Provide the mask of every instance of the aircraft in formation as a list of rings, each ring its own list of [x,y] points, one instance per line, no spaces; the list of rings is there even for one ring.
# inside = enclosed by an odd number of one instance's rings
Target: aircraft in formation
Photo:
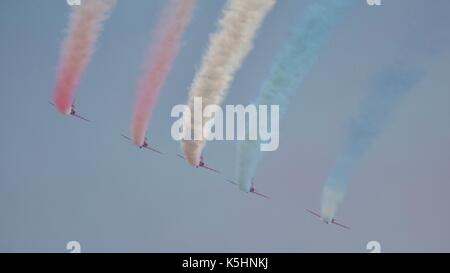
[[[163,154],[162,152],[151,147],[148,143],[148,141],[146,137],[142,145],[138,146],[141,150],[143,148],[154,152],[159,154]],[[130,141],[131,143],[132,141],[133,140],[129,137],[123,134],[121,134],[122,137]]]
[[[351,228],[338,222],[333,218],[331,219],[327,219],[323,217],[319,214],[311,210],[307,209],[304,209],[308,212],[313,215],[317,217],[327,224],[334,224],[343,228],[347,229],[351,229]]]
[[[70,110],[70,112],[68,114],[85,121],[88,122],[90,122],[90,120],[78,114],[75,109],[75,105],[73,103]],[[49,101],[50,104],[54,107],[56,107],[56,105],[52,102]]]
[[[221,172],[217,170],[208,166],[205,162],[203,156],[200,157],[200,161],[199,165],[196,166],[196,168],[203,168],[211,171],[216,173],[220,173]],[[186,159],[183,155],[179,154],[177,154],[178,157],[184,160],[186,160]]]
[[[270,199],[270,197],[266,195],[256,191],[256,189],[254,185],[254,181],[252,178],[252,183],[250,189],[250,191],[248,192],[258,195],[267,199]],[[229,179],[224,179],[228,182],[237,186],[239,186],[238,183]]]
[[[330,219],[325,219],[319,214],[311,210],[306,209],[307,212],[319,218],[327,224],[334,224],[341,227],[347,229],[351,228],[338,222],[334,218]],[[217,169],[212,168],[205,163],[203,156],[201,156],[199,165],[195,168],[203,168],[216,173],[221,173]],[[90,122],[90,120],[78,114],[75,109],[75,105],[72,104],[69,114],[70,115],[87,122]],[[144,148],[159,154],[163,154],[162,152],[150,146],[146,137],[143,144],[139,146],[140,149]],[[270,199],[270,197],[257,191],[254,185],[254,181],[252,178],[252,185],[251,183],[250,193],[252,193],[267,199]],[[229,179],[224,180],[236,186],[240,186],[236,182]],[[120,135],[131,142],[133,142],[131,138],[123,134]],[[187,160],[183,155],[177,154],[178,157],[184,160]],[[49,102],[54,108],[55,104],[49,101]]]

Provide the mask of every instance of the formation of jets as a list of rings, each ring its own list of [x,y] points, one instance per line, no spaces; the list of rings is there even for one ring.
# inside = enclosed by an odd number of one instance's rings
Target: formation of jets
[[[308,209],[306,209],[307,212],[317,217],[327,224],[333,224],[346,229],[350,229],[351,228],[338,222],[333,218],[331,221],[323,218],[320,214]],[[206,164],[202,155],[200,158],[200,163],[195,168],[202,168],[219,174],[220,172],[219,170],[212,168]],[[70,115],[87,122],[90,122],[90,120],[78,114],[75,109],[75,105],[72,104],[69,114]],[[144,143],[138,147],[141,149],[143,148],[152,151],[159,154],[164,154],[160,151],[155,149],[149,145],[147,138],[145,138]],[[253,179],[252,179],[250,191],[249,192],[251,193],[270,200],[270,197],[257,191],[256,190]],[[225,181],[230,183],[236,186],[239,186],[238,183],[229,179],[225,179]],[[133,142],[131,138],[121,133],[121,136],[131,142]],[[184,160],[187,160],[183,155],[177,154],[178,157]],[[49,102],[55,108],[55,104],[49,101]]]

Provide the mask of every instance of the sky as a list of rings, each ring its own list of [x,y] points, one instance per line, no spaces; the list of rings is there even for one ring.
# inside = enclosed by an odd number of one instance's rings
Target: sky
[[[48,103],[52,94],[61,44],[64,37],[70,9],[65,1],[50,0],[46,1],[2,0],[0,6],[0,252],[67,252],[66,245],[69,241],[79,241],[83,252],[368,252],[365,245],[370,241],[379,241],[383,252],[450,252],[450,246],[450,122],[449,92],[450,38],[448,33],[450,2],[446,0],[384,0],[382,6],[369,6],[361,0],[352,11],[335,29],[328,43],[321,49],[317,62],[299,87],[281,124],[279,150],[265,154],[255,178],[258,190],[271,196],[270,200],[242,192],[223,180],[235,175],[236,141],[216,141],[207,144],[204,155],[207,162],[224,173],[219,175],[191,167],[174,155],[180,151],[180,144],[171,138],[170,129],[176,119],[169,117],[172,106],[186,102],[190,85],[207,44],[209,35],[214,32],[224,1],[199,0],[178,55],[163,87],[147,135],[151,144],[165,152],[164,156],[141,150],[129,144],[119,134],[128,133],[137,82],[152,34],[165,1],[119,1],[105,25],[92,59],[83,76],[76,96],[77,110],[93,121],[88,123],[58,114]],[[336,216],[338,220],[352,227],[350,231],[327,225],[305,212],[305,208],[319,210],[322,188],[344,142],[349,120],[357,113],[378,72],[386,70],[398,54],[418,44],[440,48],[430,59],[415,55],[427,72],[420,82],[402,98],[391,113],[380,134],[360,160],[349,184],[348,193]],[[253,49],[236,75],[225,103],[246,105],[256,96],[275,59],[304,10],[314,0],[279,1],[261,26]]]

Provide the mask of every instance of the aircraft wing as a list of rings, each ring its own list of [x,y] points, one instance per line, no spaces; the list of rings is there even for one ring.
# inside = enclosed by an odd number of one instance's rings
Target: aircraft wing
[[[84,117],[77,114],[72,114],[73,116],[88,122],[92,122],[90,120]]]
[[[209,167],[206,165],[202,166],[200,166],[211,171],[218,173],[219,173],[221,172],[217,170]]]
[[[131,141],[133,140],[129,137],[123,134],[121,134],[122,137],[130,141]]]
[[[153,148],[149,147],[143,147],[154,152],[161,154],[163,154],[163,153]]]
[[[332,223],[343,228],[348,229],[350,230],[351,228],[342,224],[341,224],[337,222],[333,219]]]
[[[261,193],[260,193],[256,191],[251,191],[251,193],[258,195],[267,199],[270,199],[270,197]]]
[[[320,215],[317,213],[311,210],[307,209],[305,209],[306,211],[315,216],[319,218],[322,218],[321,215]]]
[[[226,181],[237,186],[239,185],[235,182],[231,180],[227,179],[224,180]]]

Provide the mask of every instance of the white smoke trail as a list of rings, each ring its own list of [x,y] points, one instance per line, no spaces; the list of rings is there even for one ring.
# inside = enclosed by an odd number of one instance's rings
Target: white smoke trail
[[[191,113],[194,113],[193,107],[195,97],[201,97],[203,100],[203,107],[213,104],[219,105],[223,100],[232,81],[236,72],[240,67],[242,62],[253,46],[253,41],[260,26],[264,18],[274,5],[276,0],[229,0],[224,8],[223,15],[219,23],[218,30],[211,36],[208,49],[203,57],[202,64],[193,81],[190,92],[188,103]],[[205,142],[202,135],[203,125],[209,120],[208,118],[198,119],[191,119],[187,121],[192,124],[186,124],[184,128],[191,128],[194,132],[194,136],[199,136],[191,140],[187,140],[186,137],[192,133],[192,131],[183,130],[185,134],[185,140],[182,143],[182,148],[186,157],[188,162],[193,165],[198,165]]]
[[[53,100],[57,109],[62,113],[66,114],[70,113],[75,94],[76,89],[82,74],[85,68],[88,63],[93,52],[95,43],[101,30],[102,22],[106,19],[116,0],[90,0],[88,1],[82,1],[81,5],[72,7],[73,11],[70,18],[68,33],[63,45],[60,58],[60,62],[58,68]]]

